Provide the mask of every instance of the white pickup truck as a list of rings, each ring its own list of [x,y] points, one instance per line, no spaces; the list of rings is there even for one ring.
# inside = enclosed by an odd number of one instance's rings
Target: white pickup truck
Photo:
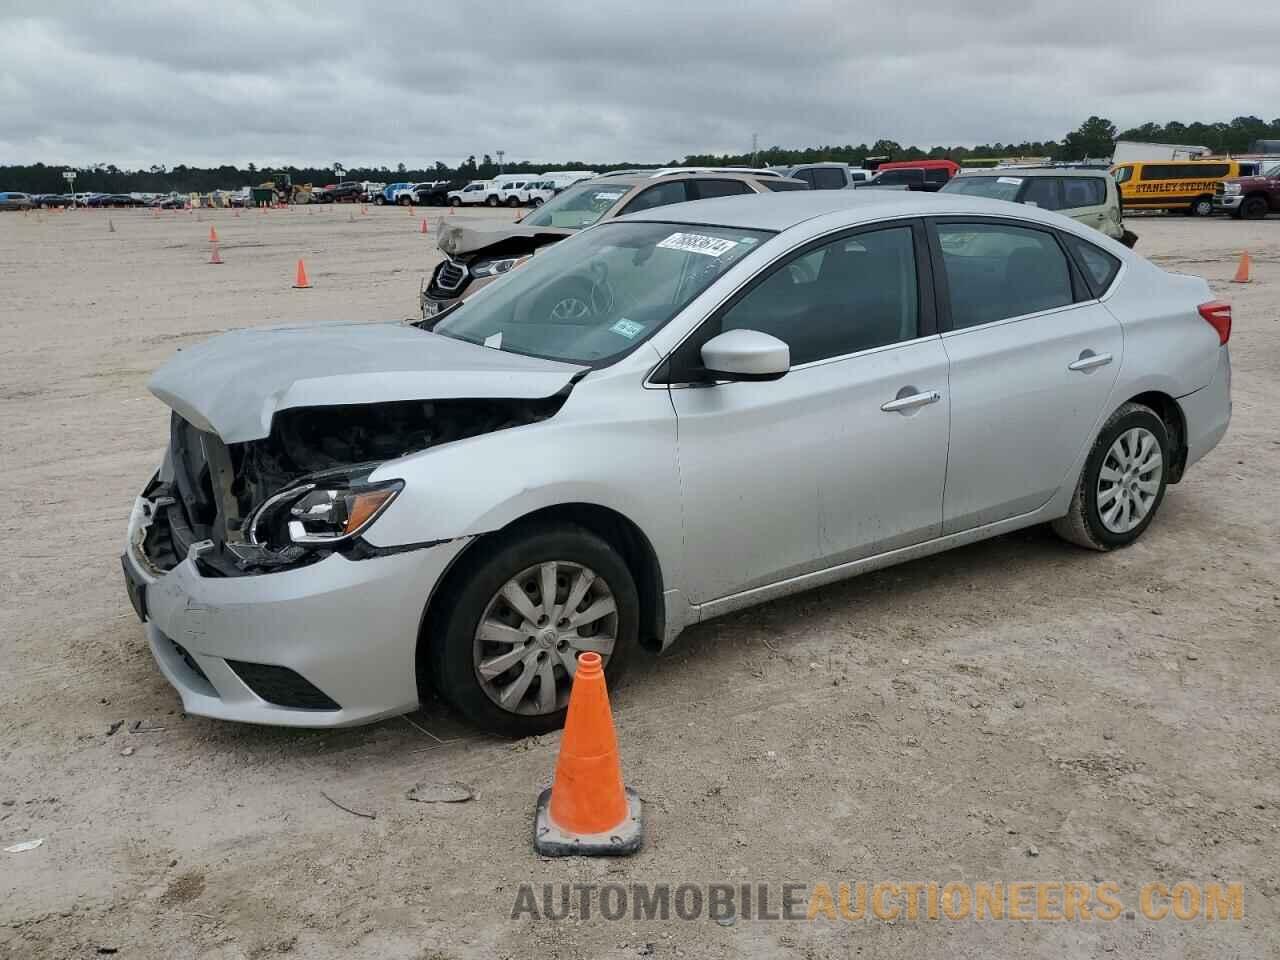
[[[493,181],[477,180],[469,183],[461,189],[448,192],[446,201],[452,206],[487,204],[496,207],[501,202],[499,192],[501,187]]]

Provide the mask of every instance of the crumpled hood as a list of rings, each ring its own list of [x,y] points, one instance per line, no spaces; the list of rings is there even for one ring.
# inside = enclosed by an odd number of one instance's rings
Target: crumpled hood
[[[533,241],[529,246],[535,247],[570,236],[577,231],[564,228],[527,226],[515,223],[505,227],[485,229],[446,224],[440,234],[437,244],[440,250],[450,256],[459,256],[469,254],[504,243],[526,239]]]
[[[217,434],[226,444],[268,437],[275,412],[285,409],[417,400],[474,399],[478,398],[533,399],[553,396],[586,367],[509,353],[437,335],[402,323],[336,323],[238,330],[181,350],[154,374],[148,385],[151,392],[197,428]]]

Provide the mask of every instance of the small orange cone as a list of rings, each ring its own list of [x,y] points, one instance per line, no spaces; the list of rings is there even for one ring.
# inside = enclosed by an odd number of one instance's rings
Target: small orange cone
[[[295,289],[305,289],[311,286],[308,279],[303,259],[299,258],[297,265],[295,284],[293,285]]]
[[[112,233],[116,232],[112,218],[108,220],[108,232]]]
[[[522,217],[522,210],[517,206],[514,210],[513,222],[519,222]]]
[[[600,654],[586,651],[578,657],[553,785],[539,796],[535,816],[535,848],[541,856],[599,855],[629,855],[639,850],[642,840],[642,802],[637,793],[623,786],[620,761]]]
[[[424,217],[421,222],[420,233],[424,234],[428,234],[428,223],[426,218]]]
[[[220,256],[218,244],[217,240],[215,238],[212,243],[211,255],[208,262],[211,264],[221,264],[224,262]]]
[[[1247,283],[1251,282],[1251,258],[1246,250],[1241,256],[1237,270],[1231,281],[1235,283]]]
[[[233,215],[236,219],[240,217],[240,211],[237,207],[234,211]]]
[[[215,244],[218,242],[218,236],[215,227],[211,225],[209,233],[209,242]]]

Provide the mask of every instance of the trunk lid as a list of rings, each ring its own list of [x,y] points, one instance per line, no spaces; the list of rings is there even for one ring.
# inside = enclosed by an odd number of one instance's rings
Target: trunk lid
[[[409,400],[493,399],[535,399],[553,396],[587,367],[519,355],[441,336],[397,321],[384,323],[330,323],[233,331],[180,351],[155,373],[147,386],[153,394],[198,429],[217,434],[225,443],[239,443],[268,437],[275,412],[292,408],[371,404]]]

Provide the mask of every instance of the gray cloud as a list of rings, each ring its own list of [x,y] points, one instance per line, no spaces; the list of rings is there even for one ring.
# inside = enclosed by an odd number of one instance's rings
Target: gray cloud
[[[1226,120],[1245,113],[1273,119],[1280,82],[1280,7],[1253,9],[1244,32],[1237,17],[1207,16],[1203,4],[1179,0],[1127,7],[1112,0],[923,2],[911,7],[808,2],[699,5],[661,0],[636,5],[556,3],[438,6],[389,0],[378,4],[231,2],[16,3],[0,11],[0,154],[12,162],[110,162],[129,167],[165,163],[332,163],[417,166],[505,149],[508,158],[667,161],[693,152],[745,150],[757,131],[764,146],[872,142],[881,137],[922,145],[1057,138],[1095,112],[1126,126],[1150,120]]]

